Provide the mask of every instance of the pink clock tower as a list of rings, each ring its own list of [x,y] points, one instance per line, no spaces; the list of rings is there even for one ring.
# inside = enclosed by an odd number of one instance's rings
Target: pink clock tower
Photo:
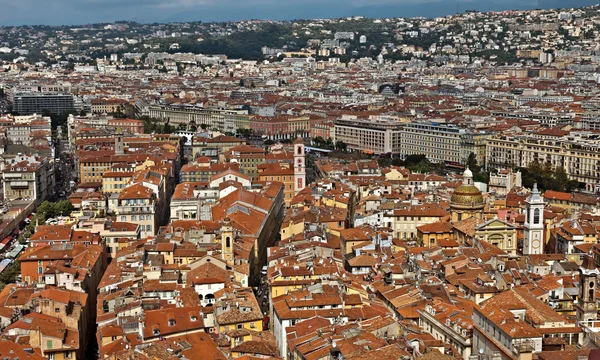
[[[304,144],[301,138],[297,138],[294,142],[294,178],[295,176],[294,186],[295,194],[296,194],[305,188],[306,184],[305,153],[305,149]]]

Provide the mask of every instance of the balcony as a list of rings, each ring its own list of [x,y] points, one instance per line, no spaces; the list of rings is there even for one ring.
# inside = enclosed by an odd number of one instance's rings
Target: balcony
[[[154,207],[119,207],[117,211],[119,215],[122,214],[154,214],[155,212],[156,211]]]
[[[25,181],[11,181],[10,183],[10,187],[14,189],[27,189],[29,186],[29,182]]]
[[[513,344],[513,348],[512,350],[513,354],[518,355],[524,353],[530,353],[534,351],[535,349],[535,345],[534,341],[526,340],[515,344]]]

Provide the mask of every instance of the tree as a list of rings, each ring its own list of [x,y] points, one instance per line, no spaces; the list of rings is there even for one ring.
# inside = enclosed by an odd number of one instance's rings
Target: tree
[[[553,172],[553,188],[557,191],[571,191],[569,182],[570,183],[567,172],[566,171],[563,167],[556,167]]]
[[[4,270],[0,275],[0,282],[5,284],[14,283],[16,280],[17,275],[20,274],[20,265],[19,261],[15,260],[13,263],[6,268]]]
[[[203,123],[201,124],[200,125],[201,129],[206,130],[208,127],[208,125],[204,123]]]
[[[318,136],[314,138],[313,139],[314,144],[318,147],[322,147],[325,143],[325,139],[323,137],[319,136]]]
[[[43,217],[43,221],[44,221],[49,218],[51,218],[55,216],[55,211],[54,204],[48,201],[44,201],[43,203],[39,205],[37,209],[37,213],[42,215]]]
[[[335,147],[337,150],[345,152],[347,148],[347,144],[342,141],[338,141],[335,143]]]
[[[478,172],[479,172],[479,167],[477,163],[476,153],[471,152],[468,157],[467,164],[466,163],[467,166],[473,173]]]
[[[57,202],[54,207],[55,213],[55,214],[59,215],[64,216],[70,215],[74,208],[70,201],[68,200],[64,200]]]
[[[23,245],[27,243],[27,239],[24,235],[20,235],[18,238],[18,240],[19,244]]]
[[[173,133],[174,129],[174,127],[167,123],[165,123],[163,128],[162,133],[166,134],[170,134]]]
[[[333,142],[334,141],[330,138],[329,137],[326,141],[325,145],[327,149],[332,149],[334,145]]]

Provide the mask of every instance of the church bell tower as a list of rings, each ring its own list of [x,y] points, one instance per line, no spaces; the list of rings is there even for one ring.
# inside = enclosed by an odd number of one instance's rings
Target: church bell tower
[[[539,192],[536,183],[534,185],[530,195],[526,200],[526,217],[524,225],[523,255],[538,254],[543,254],[545,245],[544,236],[544,201]]]

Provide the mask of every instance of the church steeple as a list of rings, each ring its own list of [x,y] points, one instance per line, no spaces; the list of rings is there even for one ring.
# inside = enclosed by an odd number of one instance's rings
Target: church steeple
[[[534,185],[530,195],[526,200],[526,217],[524,227],[523,255],[536,254],[543,254],[545,245],[544,236],[544,201],[539,192],[536,183]]]
[[[471,170],[467,167],[463,174],[463,185],[467,186],[470,185],[474,185],[473,180],[473,174]]]
[[[227,262],[233,261],[234,256],[233,255],[233,241],[234,243],[233,234],[233,228],[231,222],[229,218],[225,218],[221,227],[221,247],[222,259]]]
[[[294,194],[297,194],[306,187],[306,180],[305,157],[305,148],[304,143],[301,138],[297,138],[294,142]]]
[[[596,267],[593,258],[588,254],[586,254],[580,267],[579,271],[580,275],[578,301],[577,300],[576,308],[577,320],[581,323],[589,326],[591,321],[595,321],[597,318],[597,312],[596,303],[597,299],[596,294],[597,280],[600,275],[600,271]]]

